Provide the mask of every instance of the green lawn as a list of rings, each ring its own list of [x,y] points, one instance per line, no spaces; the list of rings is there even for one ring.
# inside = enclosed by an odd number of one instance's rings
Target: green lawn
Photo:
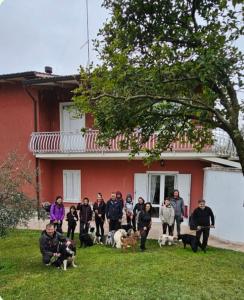
[[[9,237],[0,240],[0,295],[4,300],[13,299],[49,299],[53,300],[60,299],[87,299],[164,299],[192,299],[196,300],[205,299],[231,300],[238,299],[244,299],[244,254],[232,251],[210,248],[206,254],[202,252],[194,253],[189,249],[183,249],[182,245],[160,248],[156,241],[147,241],[147,252],[124,253],[117,249],[113,249],[105,246],[95,246],[84,249],[78,249],[77,258],[78,269],[69,268],[66,272],[42,265],[38,245],[39,231],[14,231]]]

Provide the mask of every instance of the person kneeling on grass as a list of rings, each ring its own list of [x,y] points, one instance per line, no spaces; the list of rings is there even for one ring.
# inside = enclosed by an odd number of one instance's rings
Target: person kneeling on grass
[[[46,225],[46,230],[43,231],[39,240],[40,245],[40,249],[42,256],[43,263],[47,266],[51,264],[52,261],[55,266],[55,262],[60,255],[60,253],[58,253],[58,246],[60,241],[61,243],[64,239],[60,233],[55,231],[55,229],[54,224],[50,223]]]
[[[138,224],[138,228],[140,232],[141,238],[141,243],[140,247],[141,251],[145,251],[146,250],[145,245],[148,234],[151,227],[151,222],[152,224],[151,217],[152,206],[150,202],[148,202],[145,204],[145,208],[144,210],[140,212],[139,217]]]

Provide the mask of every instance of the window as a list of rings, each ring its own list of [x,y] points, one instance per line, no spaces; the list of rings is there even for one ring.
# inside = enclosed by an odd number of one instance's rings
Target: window
[[[81,191],[81,181],[80,170],[63,170],[63,183],[64,201],[67,202],[78,202],[80,201]]]

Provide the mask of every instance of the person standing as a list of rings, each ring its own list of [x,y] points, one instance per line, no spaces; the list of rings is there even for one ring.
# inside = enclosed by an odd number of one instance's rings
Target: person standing
[[[116,230],[120,229],[122,220],[123,212],[122,201],[117,199],[115,193],[111,193],[111,197],[108,201],[106,205],[106,217],[109,224],[109,231]]]
[[[70,209],[71,210],[67,213],[66,220],[68,222],[68,226],[67,237],[69,238],[71,234],[71,240],[75,239],[74,238],[74,234],[78,219],[77,211],[76,210],[75,206],[71,206]]]
[[[79,210],[80,226],[80,236],[83,234],[88,233],[89,228],[91,220],[92,220],[92,210],[90,205],[89,204],[89,200],[86,196],[83,200],[83,202],[78,204],[77,206],[77,210]]]
[[[124,206],[126,217],[127,225],[132,226],[132,224],[134,229],[133,219],[134,221],[133,212],[133,202],[131,194],[127,194],[125,204],[125,208]]]
[[[96,236],[99,237],[100,235],[101,239],[104,235],[104,225],[105,215],[106,205],[104,201],[101,193],[98,193],[97,195],[97,199],[93,206],[93,210],[95,214],[96,233]],[[100,232],[101,230],[101,234]]]
[[[124,202],[122,194],[120,191],[117,191],[116,194],[116,200],[121,201],[122,208],[122,210],[124,206]]]
[[[133,225],[134,227],[133,229],[135,232],[137,228],[138,230],[138,221],[140,212],[144,210],[145,202],[143,198],[141,197],[138,198],[138,204],[137,202],[133,210],[133,219],[134,217]]]
[[[205,200],[199,200],[198,203],[198,208],[196,208],[193,212],[192,217],[192,221],[197,230],[196,233],[196,237],[198,241],[198,243],[201,249],[206,253],[206,249],[208,241],[209,236],[210,228],[214,228],[215,222],[214,214],[213,213],[210,207],[206,206],[206,204]],[[202,235],[202,244],[200,241]],[[211,226],[210,223],[210,219],[211,221]]]
[[[184,203],[183,199],[179,196],[179,190],[175,189],[173,194],[173,198],[171,198],[171,204],[174,209],[175,215],[173,224],[173,228],[172,229],[174,233],[174,225],[176,222],[177,230],[177,234],[179,237],[181,228],[181,222],[183,222],[184,214]]]
[[[171,236],[173,236],[173,226],[175,214],[174,209],[171,204],[170,201],[171,200],[167,197],[164,204],[161,208],[160,213],[161,223],[162,221],[163,234],[166,234],[168,227],[168,234]]]
[[[63,204],[63,200],[61,196],[57,196],[55,201],[56,202],[52,204],[50,210],[50,223],[54,224],[55,229],[56,231],[61,233],[62,235],[62,225],[65,214],[65,209]]]
[[[145,245],[149,231],[150,231],[152,223],[151,216],[152,206],[150,202],[147,202],[145,205],[145,209],[140,212],[138,222],[138,228],[140,232],[141,238],[141,243],[140,247],[141,251],[145,251],[146,250]]]

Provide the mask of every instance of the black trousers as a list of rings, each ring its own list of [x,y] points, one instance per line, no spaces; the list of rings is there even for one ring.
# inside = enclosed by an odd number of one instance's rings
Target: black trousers
[[[118,221],[120,220],[111,220],[110,218],[109,227],[109,231],[115,230],[116,231],[121,228],[121,222]]]
[[[176,214],[174,222],[172,226],[172,230],[174,233],[174,226],[176,222],[177,234],[178,235],[180,235],[181,223],[181,218],[182,220],[181,216],[177,216]]]
[[[143,250],[147,249],[145,247],[145,246],[148,234],[150,229],[149,228],[146,230],[141,229],[140,231],[141,239],[141,243],[140,248]]]
[[[99,218],[95,218],[96,230],[96,236],[104,236],[104,222],[102,218],[98,217]]]
[[[196,231],[196,237],[198,241],[199,246],[203,249],[207,249],[206,248],[208,241],[210,229],[208,228],[203,228],[201,229]],[[201,235],[202,237],[202,244],[200,240],[201,239]]]
[[[51,260],[51,258],[54,256],[51,254],[47,253],[43,253],[42,255],[42,259],[44,264],[49,264]]]
[[[54,224],[54,227],[56,231],[62,234],[63,233],[62,228],[62,223],[64,222],[60,221],[60,223],[54,223],[54,221],[50,221],[50,223]]]
[[[80,222],[80,235],[87,233],[88,233],[89,227],[89,223],[86,223]]]
[[[163,234],[166,234],[167,232],[167,228],[168,230],[168,234],[171,236],[173,236],[173,225],[169,225],[168,223],[164,223],[162,224],[163,230]]]
[[[68,228],[67,235],[68,239],[71,235],[71,240],[75,239],[74,238],[74,234],[76,226],[76,223],[70,223],[72,224],[68,224]]]

